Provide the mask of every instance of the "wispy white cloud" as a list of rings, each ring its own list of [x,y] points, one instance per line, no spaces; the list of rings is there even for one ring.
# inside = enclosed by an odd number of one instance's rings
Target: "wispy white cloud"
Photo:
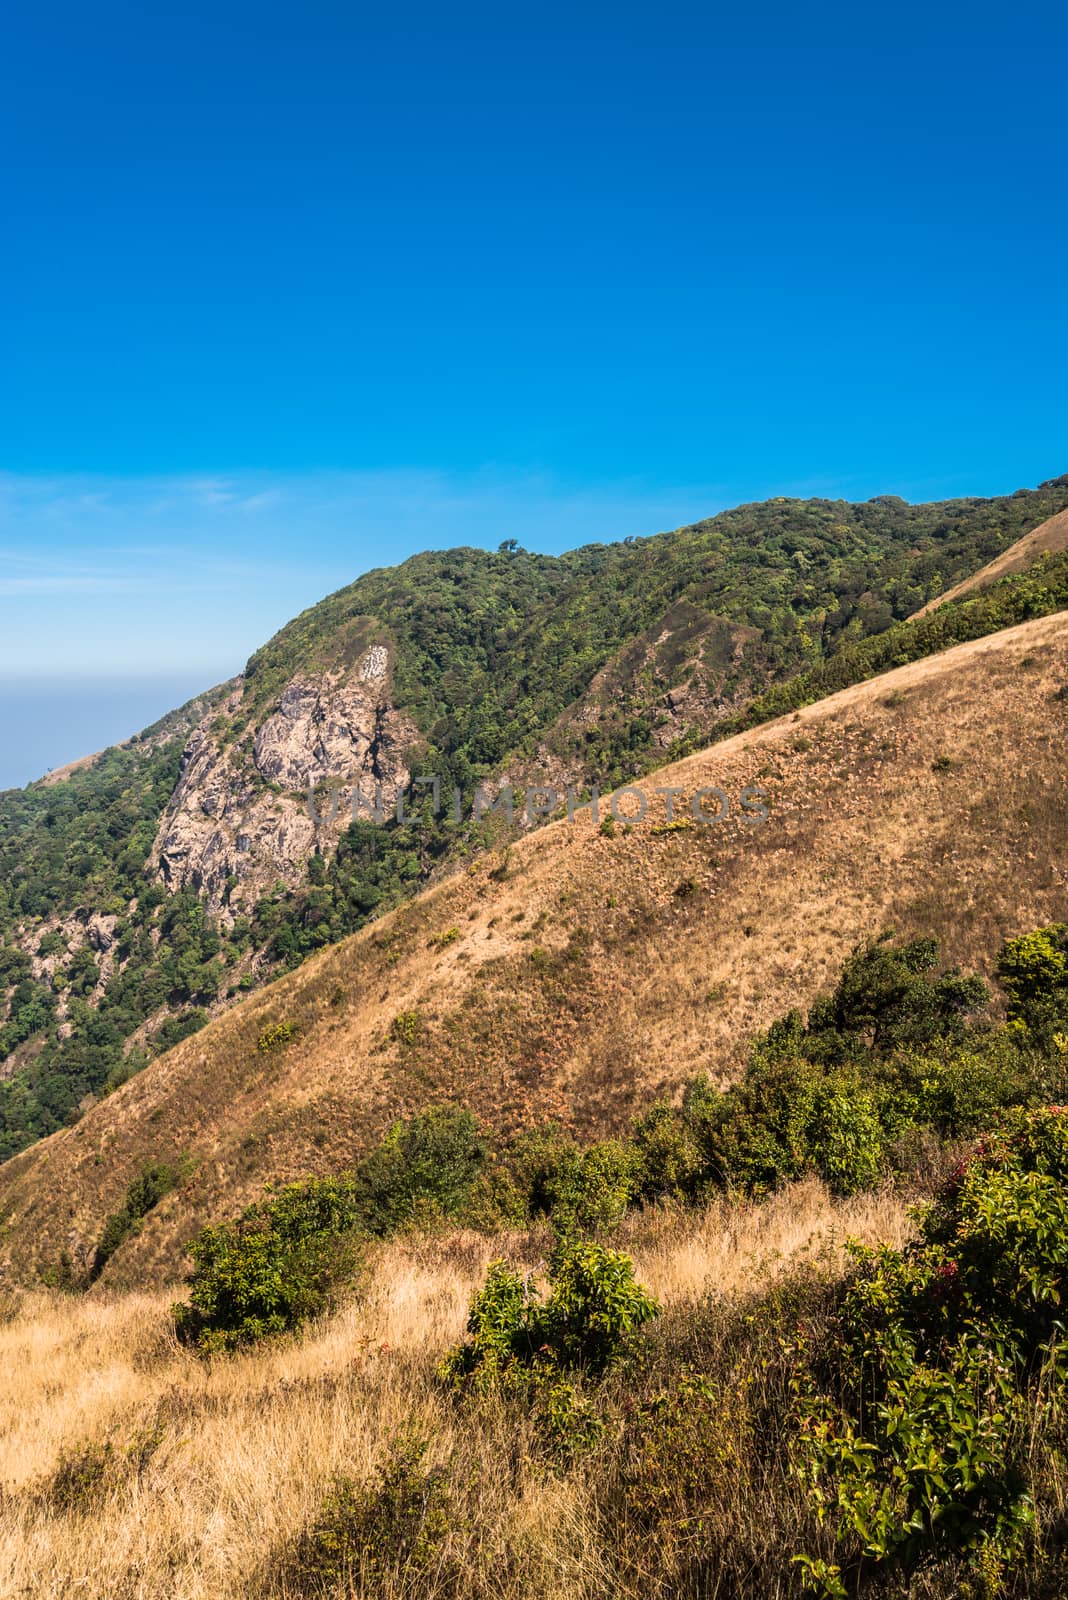
[[[133,673],[197,669],[213,680],[240,669],[248,654],[295,613],[374,566],[393,564],[420,549],[469,545],[494,547],[507,537],[533,549],[557,552],[579,544],[650,533],[710,514],[732,498],[723,485],[657,486],[639,481],[570,485],[541,472],[517,472],[492,466],[463,476],[421,468],[296,474],[234,472],[128,478],[0,473],[0,674],[98,670]]]

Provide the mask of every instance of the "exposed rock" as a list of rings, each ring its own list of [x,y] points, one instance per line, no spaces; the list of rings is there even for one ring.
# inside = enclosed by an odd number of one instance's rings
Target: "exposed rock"
[[[295,885],[304,880],[307,861],[317,845],[332,850],[352,818],[353,793],[359,788],[365,805],[379,792],[383,806],[391,810],[410,777],[410,753],[420,738],[415,724],[391,704],[388,649],[376,644],[365,650],[350,672],[311,675],[291,681],[249,743],[227,743],[215,712],[196,728],[183,754],[179,782],[159,829],[152,859],[160,877],[170,888],[194,887],[214,911],[246,909],[277,881]],[[243,688],[240,683],[221,710],[229,717],[240,711]],[[309,805],[309,789],[333,791],[316,793]]]
[[[86,938],[91,948],[97,953],[104,954],[110,951],[115,941],[115,929],[119,920],[116,915],[95,913],[90,916],[86,925]]]

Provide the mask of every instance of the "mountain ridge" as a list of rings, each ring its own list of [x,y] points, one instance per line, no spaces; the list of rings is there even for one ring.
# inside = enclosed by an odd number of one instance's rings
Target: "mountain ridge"
[[[674,826],[660,809],[645,825],[606,836],[588,815],[555,823],[484,857],[219,1017],[64,1130],[0,1167],[4,1261],[19,1277],[45,1270],[64,1252],[83,1259],[129,1180],[145,1161],[191,1159],[195,1168],[106,1271],[101,1282],[165,1281],[179,1271],[184,1243],[202,1223],[238,1210],[266,1182],[344,1167],[392,1120],[430,1099],[458,1098],[504,1129],[550,1115],[588,1132],[618,1130],[636,1107],[704,1069],[722,1082],[738,1069],[742,1041],[792,1005],[814,996],[854,942],[884,929],[946,937],[958,960],[981,969],[1000,939],[1061,916],[1065,899],[1061,764],[1068,673],[1068,613],[1060,612],[910,664],[689,757],[637,784],[652,798],[661,779],[684,790]],[[770,817],[763,825],[738,812],[717,829],[677,825],[694,789],[711,783],[734,799],[748,784],[765,790]]]
[[[487,832],[470,824],[471,793],[478,784],[609,786],[643,774],[776,707],[776,695],[808,676],[807,699],[826,693],[834,661],[846,674],[871,671],[864,651],[882,638],[897,651],[901,619],[1068,505],[1068,477],[1010,496],[912,507],[892,496],[862,503],[780,500],[739,508],[675,532],[543,558],[515,549],[423,553],[396,569],[378,568],[296,618],[250,659],[246,673],[200,698],[203,714],[188,728],[188,707],[63,779],[0,797],[0,1149],[7,1153],[53,1129],[266,979],[363,924],[485,849]],[[380,789],[387,810],[415,779],[433,776],[464,794],[466,822],[457,829],[441,819],[349,827],[351,791]],[[332,822],[328,792],[318,825],[308,813],[306,782],[345,791]],[[1057,607],[1060,589],[1030,585],[1020,617]],[[993,606],[978,624],[987,629],[1017,618]],[[922,647],[941,648],[938,628]]]

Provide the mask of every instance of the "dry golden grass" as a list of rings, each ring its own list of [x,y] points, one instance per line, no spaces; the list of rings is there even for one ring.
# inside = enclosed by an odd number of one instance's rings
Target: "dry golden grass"
[[[549,826],[460,873],[216,1019],[66,1129],[0,1168],[0,1262],[25,1281],[66,1252],[83,1263],[130,1180],[147,1160],[192,1156],[196,1170],[110,1263],[101,1287],[164,1283],[181,1272],[184,1245],[203,1223],[234,1214],[270,1181],[340,1170],[373,1144],[388,1121],[434,1099],[459,1099],[503,1131],[554,1115],[585,1134],[617,1130],[660,1093],[674,1094],[698,1070],[722,1082],[737,1074],[754,1031],[828,988],[855,942],[890,925],[901,935],[936,934],[950,960],[988,972],[1002,938],[1064,916],[1067,841],[1062,762],[1068,707],[1056,694],[1068,681],[1068,616],[1061,613],[917,662],[691,757],[642,782],[654,810],[658,786],[767,789],[771,820],[655,834],[649,823],[606,839],[585,819]],[[266,1055],[255,1048],[264,1026],[284,1019],[300,1030],[287,1051]],[[411,1044],[390,1037],[393,1019],[412,1010],[420,1022]]]
[[[508,1419],[458,1412],[432,1378],[434,1362],[460,1337],[472,1292],[496,1254],[535,1269],[544,1238],[459,1235],[394,1243],[382,1252],[366,1295],[314,1329],[303,1340],[207,1364],[183,1351],[169,1335],[168,1305],[178,1291],[74,1298],[31,1291],[0,1332],[0,1598],[152,1600],[236,1600],[258,1593],[264,1560],[312,1518],[334,1473],[368,1479],[398,1433],[411,1426],[431,1441],[429,1460],[468,1462],[480,1485],[460,1537],[508,1554],[500,1592],[540,1599],[598,1592],[599,1548],[582,1472],[555,1479],[530,1465]],[[816,1181],[807,1181],[760,1205],[718,1203],[705,1213],[654,1211],[630,1217],[620,1237],[634,1257],[638,1277],[676,1310],[704,1295],[748,1295],[802,1260],[832,1259],[846,1235],[901,1242],[907,1227],[902,1202],[888,1193],[835,1203]],[[110,1440],[113,1464],[101,1489],[73,1507],[57,1503],[53,1477],[62,1462]]]

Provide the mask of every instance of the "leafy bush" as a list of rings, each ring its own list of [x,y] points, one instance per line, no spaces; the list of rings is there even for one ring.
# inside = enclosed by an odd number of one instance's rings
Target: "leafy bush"
[[[106,1221],[96,1248],[90,1272],[91,1281],[98,1278],[109,1260],[162,1198],[173,1190],[181,1179],[181,1169],[166,1163],[159,1162],[146,1165],[128,1187],[123,1206]]]
[[[409,1047],[414,1045],[419,1035],[420,1027],[420,1020],[419,1013],[415,1010],[409,1010],[396,1014],[390,1026],[390,1037],[396,1042]]]
[[[1068,925],[1054,924],[1006,942],[999,957],[998,973],[1007,994],[1010,1023],[1041,1045],[1049,1047],[1060,1037],[1068,1037]]]
[[[279,1588],[288,1595],[396,1592],[393,1586],[404,1581],[425,1580],[432,1571],[441,1580],[445,1545],[450,1531],[451,1499],[447,1470],[424,1467],[426,1443],[410,1435],[398,1439],[373,1482],[362,1486],[346,1475],[335,1478],[315,1518],[278,1562],[270,1576],[272,1594]],[[439,1580],[434,1592],[443,1593],[444,1587]]]
[[[190,1281],[189,1303],[173,1308],[178,1336],[207,1353],[219,1353],[267,1337],[295,1330],[310,1318],[330,1308],[340,1290],[354,1282],[362,1262],[361,1211],[351,1180],[324,1179],[282,1188],[270,1201],[249,1208],[239,1221],[205,1229],[189,1248],[195,1265]]]
[[[680,1112],[666,1102],[659,1102],[635,1122],[632,1136],[637,1158],[637,1180],[641,1197],[648,1199],[667,1197],[678,1199],[695,1196],[700,1190],[705,1175],[705,1162],[699,1135],[700,1116],[695,1114],[695,1098],[691,1095],[687,1108]]]
[[[864,1061],[873,1056],[886,1056],[898,1049],[963,1038],[966,1020],[986,1004],[990,994],[982,980],[953,969],[935,975],[939,947],[934,939],[918,939],[894,945],[889,933],[857,947],[846,961],[834,992],[813,1004],[806,1026],[795,1012],[777,1024],[757,1043],[756,1053],[773,1059],[796,1053],[831,1066]]]
[[[291,1042],[298,1031],[296,1024],[286,1019],[269,1025],[262,1030],[257,1042],[258,1053],[266,1054],[279,1052]]]
[[[560,1166],[545,1187],[549,1213],[559,1231],[567,1233],[597,1233],[610,1231],[620,1222],[628,1207],[639,1196],[642,1172],[640,1151],[633,1144],[619,1140],[602,1140],[591,1145],[571,1162]]]
[[[1023,1484],[1028,1431],[1043,1393],[1055,1404],[1068,1372],[1062,1304],[1068,1275],[1068,1112],[1056,1109],[1019,1114],[999,1133],[989,1136],[919,1215],[919,1239],[903,1251],[856,1249],[857,1269],[843,1296],[840,1318],[839,1394],[812,1393],[802,1396],[798,1459],[842,1553],[837,1564],[805,1557],[808,1569],[829,1596],[847,1594],[842,1574],[865,1562],[897,1562],[911,1568],[949,1548],[976,1562],[991,1551],[1006,1559],[1019,1549],[1033,1512]]]
[[[848,1194],[877,1182],[888,1150],[878,1097],[852,1073],[832,1072],[815,1063],[801,1059],[768,1062],[757,1058],[742,1083],[723,1095],[718,1104],[703,1107],[702,1123],[710,1167],[720,1183],[758,1193],[811,1172],[821,1176],[835,1193]]]
[[[472,1381],[477,1388],[491,1387],[501,1381],[515,1381],[530,1373],[552,1374],[562,1367],[580,1367],[598,1375],[617,1363],[632,1348],[635,1332],[659,1314],[658,1302],[634,1280],[632,1261],[625,1255],[589,1241],[561,1240],[549,1261],[549,1295],[542,1300],[533,1284],[499,1261],[490,1265],[485,1284],[472,1301],[467,1327],[470,1340],[452,1352],[439,1369],[443,1379],[460,1387]]]
[[[362,1222],[371,1233],[385,1236],[414,1221],[430,1222],[459,1215],[483,1166],[488,1148],[472,1113],[451,1105],[432,1107],[406,1122],[395,1122],[375,1151],[359,1165],[353,1179],[353,1192],[358,1198]]]

